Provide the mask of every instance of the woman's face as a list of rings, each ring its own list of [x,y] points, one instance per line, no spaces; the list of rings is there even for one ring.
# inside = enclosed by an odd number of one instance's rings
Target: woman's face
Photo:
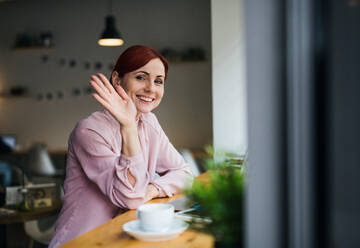
[[[165,69],[163,64],[159,57],[151,60],[144,66],[134,71],[127,73],[121,78],[119,82],[124,89],[128,95],[133,101],[136,107],[138,112],[137,119],[141,113],[147,113],[151,111],[157,107],[160,103],[164,93]]]

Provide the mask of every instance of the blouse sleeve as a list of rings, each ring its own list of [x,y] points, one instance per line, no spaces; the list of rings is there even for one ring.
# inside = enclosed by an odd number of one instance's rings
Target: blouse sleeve
[[[81,167],[89,180],[96,184],[103,194],[115,205],[124,208],[133,209],[144,203],[144,198],[146,191],[146,187],[149,182],[149,177],[142,153],[132,157],[128,157],[115,152],[103,136],[94,130],[86,128],[77,128],[74,132],[70,140],[71,145]],[[133,187],[127,176],[129,170],[137,182]]]
[[[160,135],[160,145],[159,154],[156,171],[160,176],[150,183],[155,185],[158,189],[160,193],[160,197],[168,196],[170,197],[174,194],[179,193],[186,187],[190,187],[193,180],[193,176],[188,165],[180,154],[170,142],[162,129],[161,128]]]

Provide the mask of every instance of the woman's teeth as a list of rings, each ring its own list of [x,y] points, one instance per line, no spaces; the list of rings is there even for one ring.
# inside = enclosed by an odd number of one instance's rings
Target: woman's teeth
[[[138,96],[138,98],[144,101],[148,102],[152,102],[153,100],[154,99],[142,96]]]

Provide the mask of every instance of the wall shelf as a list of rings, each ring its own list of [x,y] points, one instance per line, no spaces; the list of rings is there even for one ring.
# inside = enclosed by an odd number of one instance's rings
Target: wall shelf
[[[54,49],[54,46],[26,46],[22,47],[14,47],[13,50],[16,51],[37,51],[50,50]]]
[[[16,95],[9,94],[5,93],[0,93],[0,98],[13,99],[18,99],[31,98],[31,95],[30,94]]]

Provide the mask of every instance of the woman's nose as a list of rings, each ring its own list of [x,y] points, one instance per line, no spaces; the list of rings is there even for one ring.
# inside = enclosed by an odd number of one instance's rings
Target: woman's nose
[[[146,85],[146,88],[144,88],[148,91],[152,92],[154,88],[153,89],[154,85],[151,81],[148,81]]]

